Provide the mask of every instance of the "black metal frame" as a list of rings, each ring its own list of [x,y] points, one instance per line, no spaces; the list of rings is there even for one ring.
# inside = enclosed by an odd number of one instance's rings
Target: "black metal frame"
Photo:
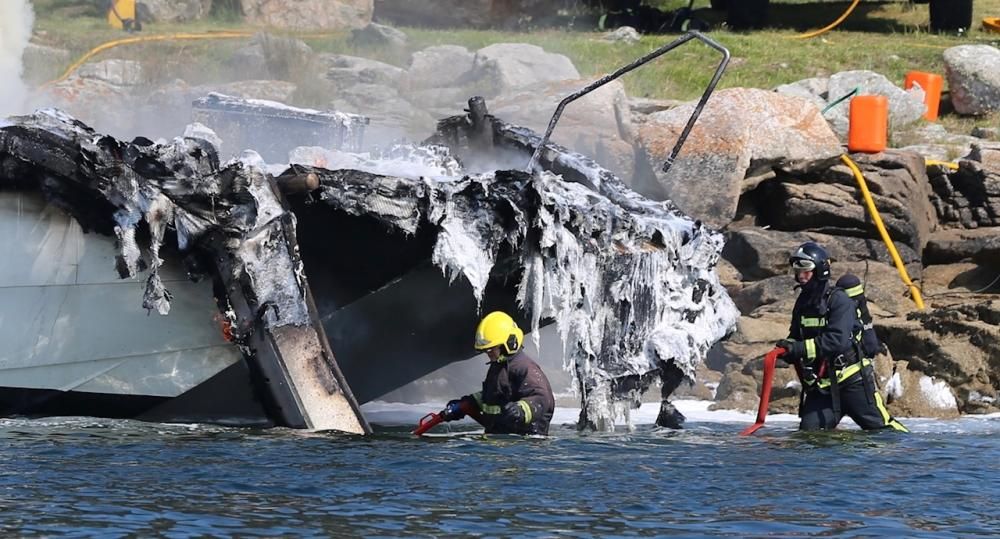
[[[601,78],[582,89],[564,98],[558,105],[549,123],[545,133],[527,165],[527,171],[532,172],[536,167],[542,151],[548,143],[551,135],[566,106],[570,103],[629,72],[653,60],[693,39],[697,39],[723,54],[723,58],[710,81],[670,154],[662,167],[662,172],[667,172],[674,162],[699,115],[716,87],[731,58],[730,52],[725,47],[697,31],[692,30],[670,43]]]

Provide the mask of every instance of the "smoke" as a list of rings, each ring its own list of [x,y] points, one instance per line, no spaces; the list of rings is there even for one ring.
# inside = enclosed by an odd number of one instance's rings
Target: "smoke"
[[[0,80],[4,80],[0,87],[0,117],[23,112],[27,94],[27,88],[21,77],[23,73],[22,56],[31,36],[34,16],[29,0],[3,0],[0,4]]]

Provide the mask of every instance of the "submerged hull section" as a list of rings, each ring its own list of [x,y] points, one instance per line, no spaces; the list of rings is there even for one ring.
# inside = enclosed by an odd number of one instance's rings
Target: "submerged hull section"
[[[0,252],[5,254],[0,266],[0,404],[1,415],[83,415],[211,421],[222,423],[265,425],[270,423],[259,401],[253,395],[248,371],[239,349],[224,339],[220,330],[210,282],[191,283],[179,269],[167,264],[160,274],[173,290],[172,316],[150,315],[137,301],[146,285],[140,281],[119,279],[114,269],[117,251],[110,237],[84,232],[78,223],[59,209],[45,202],[39,193],[0,192]],[[227,396],[223,399],[205,399],[198,396],[208,388]]]

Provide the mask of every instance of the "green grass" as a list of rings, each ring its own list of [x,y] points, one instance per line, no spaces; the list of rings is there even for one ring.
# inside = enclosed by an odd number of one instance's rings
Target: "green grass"
[[[916,70],[944,73],[942,52],[951,46],[973,43],[998,44],[1000,35],[981,31],[978,22],[986,15],[1000,16],[1000,0],[975,0],[974,28],[965,36],[931,34],[927,31],[928,5],[866,1],[838,28],[813,39],[793,39],[801,32],[825,27],[848,8],[850,1],[771,0],[770,28],[745,34],[713,29],[708,35],[730,49],[734,57],[719,87],[771,87],[805,78],[828,75],[845,70],[860,69],[876,71],[901,84],[906,71]],[[651,35],[632,45],[601,42],[601,33],[550,29],[527,33],[457,29],[448,31],[406,28],[412,51],[439,44],[459,44],[473,50],[497,42],[527,42],[570,57],[585,78],[593,78],[609,72],[675,39],[677,35]],[[156,43],[119,47],[103,53],[98,58],[118,57],[144,60],[154,81],[182,78],[194,84],[235,77],[223,60],[242,44],[242,40]],[[699,43],[691,43],[622,78],[630,96],[689,100],[700,95],[719,60],[718,53]],[[98,44],[125,36],[121,32],[110,29],[102,18],[82,14],[79,0],[36,0],[36,42],[70,50],[75,59]],[[317,51],[362,55],[405,66],[410,51],[354,49],[349,43],[347,32],[303,38]],[[150,24],[140,35],[232,29],[247,30],[225,9],[213,18],[182,25]],[[996,126],[1000,117],[970,118],[946,115],[941,122],[955,132],[968,133],[974,125]],[[707,8],[709,0],[701,0],[695,3],[697,17],[718,23],[723,15]],[[660,0],[661,5],[671,9],[688,3],[683,0]],[[313,106],[324,104],[310,102],[299,104]]]

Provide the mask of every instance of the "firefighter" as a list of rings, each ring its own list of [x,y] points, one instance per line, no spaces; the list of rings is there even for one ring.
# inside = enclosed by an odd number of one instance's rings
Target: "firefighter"
[[[800,292],[793,309],[789,337],[778,342],[776,346],[786,351],[779,357],[796,367],[802,382],[802,393],[799,410],[801,430],[834,429],[846,413],[864,430],[887,429],[908,432],[906,428],[889,414],[876,385],[872,357],[865,357],[861,346],[862,326],[853,301],[844,290],[830,285],[830,259],[826,251],[813,241],[801,245],[791,257],[790,262]]]
[[[462,419],[470,409],[479,412],[477,419],[485,428],[487,434],[523,434],[546,435],[554,412],[554,398],[548,379],[536,362],[522,350],[524,336],[523,332],[509,315],[497,310],[486,315],[478,325],[475,338],[475,349],[486,353],[489,359],[489,368],[481,391],[449,402],[443,414],[448,421]]]

